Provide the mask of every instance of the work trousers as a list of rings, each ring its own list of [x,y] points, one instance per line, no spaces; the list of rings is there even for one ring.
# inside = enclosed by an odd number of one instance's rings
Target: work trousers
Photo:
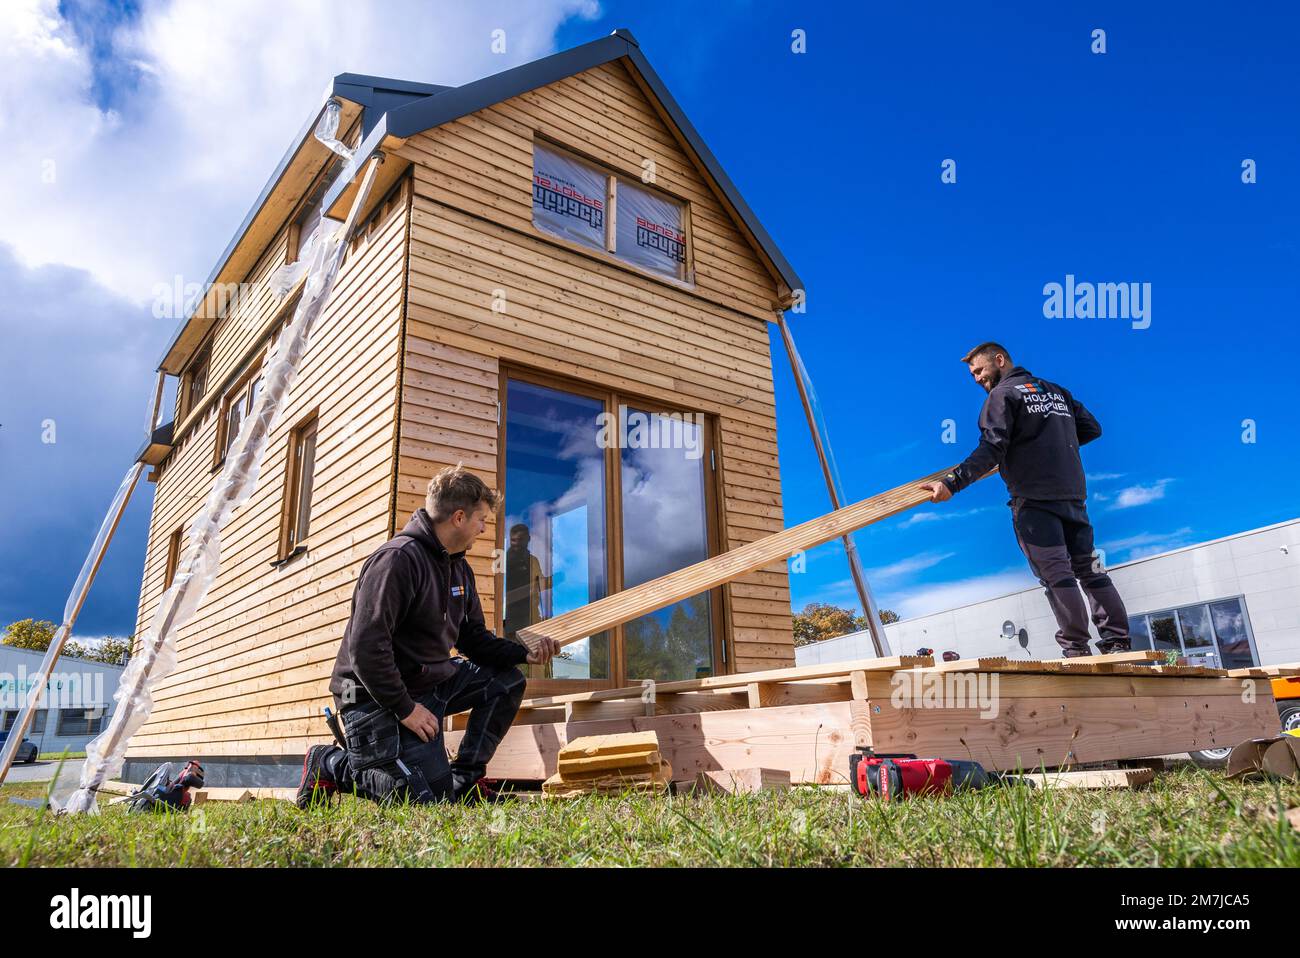
[[[460,658],[452,659],[456,673],[415,699],[439,719],[439,734],[426,743],[399,722],[392,712],[373,702],[345,707],[340,714],[349,748],[337,748],[323,759],[324,769],[341,790],[379,801],[408,799],[415,803],[454,800],[484,775],[488,763],[516,715],[524,694],[526,679],[518,668],[491,669]],[[455,758],[450,760],[445,743],[445,716],[469,709],[469,717]]]
[[[1118,591],[1094,554],[1094,533],[1082,500],[1032,500],[1015,498],[1011,502],[1014,526],[1018,542],[1033,572],[1042,584],[1058,625],[1056,639],[1066,657],[1090,655],[1089,612],[1100,637],[1098,648],[1102,653],[1128,650],[1130,642],[1128,615]]]

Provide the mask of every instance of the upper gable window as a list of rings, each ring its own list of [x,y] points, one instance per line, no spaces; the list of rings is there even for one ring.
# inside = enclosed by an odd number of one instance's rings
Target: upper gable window
[[[534,142],[533,222],[541,231],[612,254],[633,266],[667,277],[685,281],[687,274],[687,209],[684,203],[580,159],[538,140]]]
[[[598,249],[606,249],[606,203],[608,176],[594,167],[539,143],[534,143],[533,220],[538,227],[555,235]]]
[[[643,268],[677,278],[683,278],[686,262],[685,205],[625,180],[619,180],[616,192],[616,255]]]

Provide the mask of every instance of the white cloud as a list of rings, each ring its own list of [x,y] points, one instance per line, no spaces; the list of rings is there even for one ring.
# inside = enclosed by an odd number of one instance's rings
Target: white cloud
[[[1123,488],[1114,497],[1114,504],[1109,508],[1116,510],[1140,506],[1164,498],[1166,487],[1174,480],[1170,479],[1162,479],[1149,485],[1135,485]]]
[[[1125,561],[1169,551],[1190,544],[1194,533],[1192,527],[1183,527],[1168,533],[1156,533],[1144,532],[1130,536],[1101,543],[1102,550],[1106,552],[1108,564],[1113,564],[1114,557],[1126,552]]]
[[[931,568],[956,554],[950,553],[924,553],[913,556],[888,565],[867,570],[865,574],[870,582],[888,582],[906,578],[926,569]]]
[[[59,11],[58,0],[7,0],[0,8],[0,129],[6,148],[0,155],[0,241],[11,243],[26,266],[60,262],[89,270],[102,284],[139,302],[179,272],[189,281],[204,281],[260,188],[336,73],[355,72],[455,85],[550,53],[556,29],[566,18],[599,10],[593,0],[543,0],[527,3],[432,4],[419,0],[363,4],[345,0],[225,0],[144,0],[138,18],[117,30],[108,41],[116,70],[129,60],[136,84],[112,110],[95,105],[100,64]],[[493,29],[505,30],[506,54],[490,52]]]
[[[1015,592],[1035,586],[1036,582],[1028,571],[1021,569],[1009,570],[1001,572],[943,583],[928,585],[900,596],[892,596],[881,603],[895,610],[905,619],[953,609],[973,603]]]
[[[989,506],[964,510],[926,511],[914,511],[905,520],[898,524],[897,529],[903,529],[924,524],[968,517],[991,511]]]
[[[1101,482],[1114,480],[1123,478],[1125,474],[1119,473],[1097,473],[1095,474],[1087,474],[1086,478],[1088,482]]]

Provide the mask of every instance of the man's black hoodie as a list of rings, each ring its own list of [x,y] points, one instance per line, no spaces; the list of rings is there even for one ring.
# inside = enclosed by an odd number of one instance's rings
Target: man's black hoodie
[[[989,393],[979,418],[980,444],[944,481],[952,492],[959,492],[997,465],[1012,497],[1039,500],[1082,500],[1086,498],[1085,476],[1078,447],[1101,436],[1101,428],[1094,416],[1063,387],[1037,377],[1018,365],[1007,372]]]
[[[456,672],[450,656],[452,647],[477,664],[498,669],[524,663],[528,653],[523,645],[497,637],[486,627],[473,573],[462,551],[451,555],[438,540],[428,513],[422,508],[415,512],[402,532],[379,548],[363,565],[354,592],[350,617],[338,652],[329,687],[339,706],[374,700],[403,720],[414,710],[414,699]]]

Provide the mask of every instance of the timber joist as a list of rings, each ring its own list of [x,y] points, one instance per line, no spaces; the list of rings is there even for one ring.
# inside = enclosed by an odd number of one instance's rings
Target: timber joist
[[[1129,652],[1078,659],[1024,660],[990,657],[935,663],[930,656],[895,656],[728,675],[526,699],[520,707],[514,726],[556,725],[757,710],[896,699],[899,689],[906,689],[911,697],[944,696],[955,686],[976,687],[982,676],[997,676],[995,695],[1007,699],[1112,699],[1242,697],[1241,679],[1264,676],[1231,675],[1223,669],[1153,664],[1165,656],[1155,652]],[[463,730],[467,712],[447,717],[449,732]],[[944,701],[928,703],[942,710]]]

